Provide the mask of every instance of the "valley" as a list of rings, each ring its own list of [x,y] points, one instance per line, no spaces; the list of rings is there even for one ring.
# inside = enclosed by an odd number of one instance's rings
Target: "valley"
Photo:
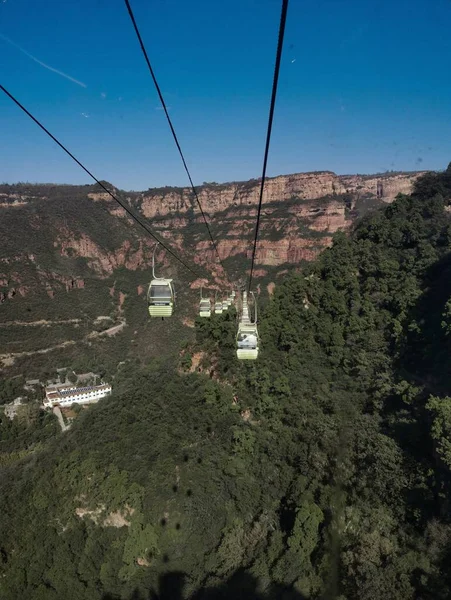
[[[9,401],[25,396],[12,420],[0,409],[0,595],[2,599],[137,600],[213,600],[219,597],[258,600],[350,600],[447,598],[451,585],[446,568],[450,528],[447,505],[451,467],[448,454],[449,408],[451,262],[451,166],[444,172],[344,178],[326,174],[278,178],[269,186],[255,275],[259,301],[261,353],[256,363],[235,360],[236,310],[201,320],[197,315],[200,286],[214,294],[226,286],[203,237],[202,225],[186,203],[186,192],[169,190],[125,194],[131,206],[149,214],[153,226],[200,274],[196,279],[162,252],[158,253],[159,269],[177,281],[178,303],[173,318],[149,320],[145,301],[153,247],[114,206],[91,186],[34,186],[9,192],[5,217],[0,223],[6,242],[2,248],[1,361],[0,396]],[[257,186],[251,181],[247,197],[244,184],[223,185],[214,196],[211,183],[203,190],[222,258],[234,281],[242,279],[249,266],[249,246],[241,240],[251,234],[255,209],[247,203]],[[112,384],[113,394],[81,411],[75,404],[57,416],[39,408],[43,384],[91,373]]]
[[[21,374],[23,365],[37,376],[42,368],[51,368],[56,354],[65,357],[70,367],[77,352],[101,356],[115,368],[111,360],[111,346],[127,348],[124,354],[132,359],[140,337],[144,336],[141,351],[143,358],[175,351],[173,346],[148,341],[153,326],[147,318],[145,296],[151,273],[152,239],[142,237],[142,232],[105,192],[96,191],[96,186],[20,185],[0,187],[0,235],[4,241],[0,251],[0,329],[4,342],[0,353],[3,368],[10,368],[9,376]],[[299,268],[315,259],[324,248],[330,246],[336,231],[349,231],[355,221],[378,206],[392,202],[397,193],[410,192],[421,173],[401,173],[361,176],[337,176],[329,171],[275,177],[268,180],[264,196],[264,209],[256,260],[256,281],[264,296],[293,268]],[[125,192],[111,188],[148,220],[155,232],[162,235],[183,258],[200,269],[203,276],[211,275],[208,284],[212,294],[219,292],[227,285],[206,235],[205,226],[193,207],[190,190],[182,188],[151,189],[145,192]],[[199,187],[199,197],[209,218],[219,253],[231,281],[240,282],[248,272],[259,187],[258,179],[246,182],[225,184],[206,184]],[[185,325],[196,316],[198,289],[208,281],[195,279],[167,254],[158,252],[159,268],[178,282],[179,305],[176,340],[192,338],[192,328]],[[108,307],[115,340],[105,346],[97,322],[99,306]],[[41,328],[40,332],[21,331],[22,323]],[[33,356],[40,359],[35,370]],[[126,320],[128,330],[121,333]],[[117,350],[118,359],[125,357]]]
[[[451,218],[449,2],[298,2],[283,0],[232,2],[43,2],[1,0],[0,93],[0,600],[450,600],[451,594]]]

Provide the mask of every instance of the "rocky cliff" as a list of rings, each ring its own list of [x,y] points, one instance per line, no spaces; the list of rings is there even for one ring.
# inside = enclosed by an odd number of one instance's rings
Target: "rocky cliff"
[[[301,200],[315,200],[321,198],[347,194],[356,199],[364,195],[376,197],[386,202],[392,201],[398,193],[409,193],[414,183],[422,173],[421,172],[374,175],[359,175],[339,176],[331,172],[326,171],[279,176],[266,180],[263,201],[264,205],[274,203],[279,204],[294,198]],[[236,207],[254,207],[258,201],[260,186],[260,180],[251,180],[246,182],[223,184],[212,184],[199,187],[198,192],[199,199],[204,209],[211,215]],[[190,188],[173,188],[166,190],[154,189],[141,195],[141,209],[144,215],[149,218],[176,213],[187,213],[192,207],[192,192]]]
[[[57,290],[80,289],[87,273],[98,278],[108,277],[119,268],[149,271],[153,244],[110,197],[96,186],[2,185],[0,189],[0,232],[2,239],[0,262],[0,302],[27,294],[35,284],[41,285],[51,298]],[[393,200],[398,193],[409,193],[421,173],[392,173],[380,175],[356,175],[338,176],[330,171],[280,176],[268,179],[265,186],[259,243],[256,257],[257,275],[266,275],[271,269],[312,260],[325,247],[331,244],[333,232],[346,230],[364,210]],[[146,218],[153,229],[169,241],[186,260],[204,267],[221,283],[214,253],[190,188],[165,188],[131,193],[116,191]],[[260,184],[259,180],[222,184],[206,184],[198,188],[199,199],[209,219],[220,257],[233,277],[243,276],[249,267]],[[168,269],[178,268],[169,257],[160,256]]]
[[[113,371],[126,360],[136,361],[136,354],[148,361],[160,355],[174,355],[192,332],[200,287],[223,293],[225,282],[191,191],[184,188],[155,189],[144,192],[122,192],[103,182],[146,219],[151,229],[170,243],[172,249],[196,271],[196,275],[183,268],[168,252],[157,251],[157,274],[174,278],[177,291],[177,319],[149,322],[146,301],[154,242],[109,195],[96,185],[75,186],[18,184],[0,186],[0,317],[2,348],[0,355],[0,378],[4,368],[12,375],[30,374],[30,369],[39,377],[43,368],[67,367],[90,370],[92,362],[109,364]],[[254,277],[255,288],[272,293],[276,282],[291,268],[299,268],[303,262],[313,260],[321,250],[331,244],[334,231],[348,230],[359,216],[393,199],[399,192],[409,193],[420,173],[397,173],[369,176],[338,176],[330,172],[284,175],[269,179],[265,191]],[[254,180],[242,183],[208,184],[199,187],[199,196],[231,282],[243,281],[250,267],[260,182]],[[97,324],[106,318],[113,324],[103,336]]]
[[[295,264],[305,260],[311,260],[325,247],[331,243],[333,233],[339,230],[346,230],[361,213],[364,204],[370,202],[373,206],[391,202],[400,193],[410,193],[416,180],[421,176],[422,172],[338,176],[330,171],[280,176],[268,179],[265,185],[263,200],[263,211],[256,262],[263,267],[279,266],[285,263]],[[223,184],[207,184],[198,188],[198,196],[203,208],[209,219],[214,237],[218,239],[218,251],[222,260],[240,256],[244,259],[250,256],[260,187],[259,179],[246,182]],[[186,230],[190,221],[202,225],[191,189],[185,188],[153,189],[138,195],[133,201],[136,207],[158,227],[172,235]],[[214,251],[203,233],[202,240],[194,240],[195,261],[199,263],[214,263]]]

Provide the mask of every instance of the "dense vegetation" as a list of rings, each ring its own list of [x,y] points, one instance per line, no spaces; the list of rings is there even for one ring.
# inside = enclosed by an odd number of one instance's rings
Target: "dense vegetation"
[[[7,600],[86,600],[168,598],[320,599],[361,600],[445,599],[451,597],[451,523],[449,506],[451,457],[451,400],[448,396],[451,364],[451,222],[447,211],[451,198],[451,166],[445,173],[424,176],[412,196],[401,196],[385,209],[364,218],[350,237],[338,233],[332,248],[301,273],[288,275],[263,309],[260,331],[263,342],[261,357],[255,364],[239,364],[234,357],[234,314],[196,322],[196,341],[184,343],[180,359],[125,362],[115,377],[115,395],[81,414],[71,430],[59,437],[48,437],[54,421],[28,420],[0,427],[3,452],[37,448],[0,467],[0,598]],[[203,372],[186,373],[195,356]]]

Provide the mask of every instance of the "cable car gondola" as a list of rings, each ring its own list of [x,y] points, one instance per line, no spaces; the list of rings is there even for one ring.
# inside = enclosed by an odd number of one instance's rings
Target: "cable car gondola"
[[[214,312],[218,315],[222,314],[223,310],[223,304],[221,300],[217,300],[217,297],[215,297]]]
[[[241,318],[238,326],[238,330],[236,339],[237,343],[237,358],[240,360],[253,360],[257,359],[259,351],[259,338],[257,326],[257,306],[254,294],[251,292],[254,299],[255,312],[253,321],[252,323],[249,317],[249,310],[247,300],[247,293],[243,291],[243,302]]]
[[[199,310],[199,316],[202,317],[210,317],[211,315],[211,302],[210,298],[203,298],[202,293],[202,287],[201,289],[201,294]]]
[[[172,279],[163,278],[155,276],[155,253],[159,243],[158,241],[154,249],[152,260],[152,279],[149,285],[147,296],[148,306],[149,313],[151,317],[168,317],[172,316],[176,298],[175,288]]]

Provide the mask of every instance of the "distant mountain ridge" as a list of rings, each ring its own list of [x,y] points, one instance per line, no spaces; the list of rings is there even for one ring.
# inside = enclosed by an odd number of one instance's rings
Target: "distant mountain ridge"
[[[370,175],[337,175],[330,171],[320,171],[276,176],[266,180],[263,200],[264,204],[286,201],[294,197],[304,200],[312,200],[330,196],[348,194],[356,198],[366,195],[377,197],[387,202],[392,201],[398,193],[411,193],[414,182],[425,172],[401,172]],[[246,182],[236,182],[220,184],[205,184],[197,188],[201,205],[211,214],[224,211],[230,207],[255,205],[258,200],[261,180],[253,179]],[[191,198],[192,192],[190,188],[155,188],[141,194],[141,206],[143,214],[147,217],[159,216],[175,212],[187,212],[192,206]]]
[[[81,288],[86,271],[95,277],[108,277],[118,268],[149,271],[153,242],[97,184],[80,186],[20,183],[15,185],[0,185],[0,233],[3,239],[0,260],[0,302],[29,293],[31,288],[40,282],[51,298],[57,289]],[[347,230],[360,215],[374,207],[392,201],[398,193],[409,193],[423,172],[391,173],[372,175],[337,175],[328,171],[277,176],[268,179],[265,185],[263,214],[256,258],[257,276],[265,276],[274,269],[313,260],[323,248],[329,246],[336,231]],[[222,280],[206,230],[189,188],[156,188],[141,192],[122,192],[108,184],[146,218],[153,229],[167,239],[180,254],[212,273],[219,286]],[[234,277],[246,271],[252,245],[260,182],[256,179],[245,182],[203,185],[198,188],[199,198],[209,219],[221,258]]]
[[[425,172],[391,173],[371,175],[337,175],[329,171],[276,176],[266,181],[263,199],[264,209],[255,263],[260,267],[260,275],[266,275],[267,268],[313,260],[323,248],[331,245],[333,232],[347,230],[358,216],[372,207],[392,202],[399,193],[411,194],[415,183]],[[233,271],[239,258],[245,259],[249,256],[253,235],[261,181],[256,179],[251,181],[222,184],[206,184],[197,188],[199,199],[210,220],[220,256],[223,261],[229,260]],[[159,188],[136,194],[132,202],[144,216],[168,232],[176,230],[183,236],[183,232],[194,220],[200,228],[204,224],[197,210],[193,208],[192,190],[188,188]],[[214,252],[203,232],[201,241],[193,240],[196,262],[214,264]]]

